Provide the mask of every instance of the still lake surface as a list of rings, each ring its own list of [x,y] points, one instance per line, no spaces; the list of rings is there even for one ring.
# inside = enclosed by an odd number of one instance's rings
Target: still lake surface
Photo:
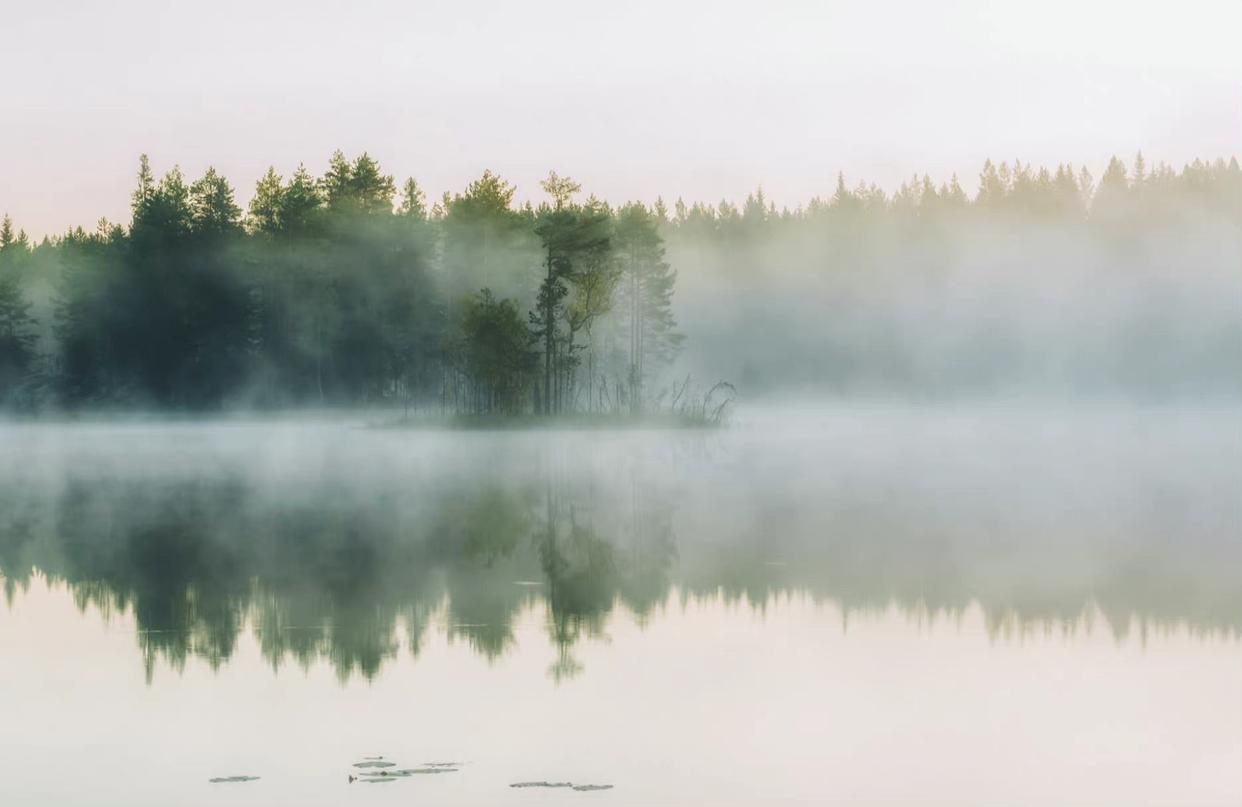
[[[566,804],[655,805],[1238,805],[1242,781],[1242,411],[1201,407],[824,407],[742,412],[726,431],[475,431],[369,429],[362,420],[0,425],[0,805],[114,805]],[[594,792],[509,785],[540,781],[614,786]],[[355,767],[380,755],[395,767]]]

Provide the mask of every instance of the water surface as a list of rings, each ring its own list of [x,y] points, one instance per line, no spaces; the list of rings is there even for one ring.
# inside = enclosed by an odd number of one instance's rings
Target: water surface
[[[0,658],[0,801],[6,804],[339,804],[349,802],[697,804],[1235,804],[1242,780],[1242,414],[1227,409],[990,407],[822,408],[745,413],[725,432],[371,430],[362,424],[301,421],[20,425],[0,427]],[[455,772],[350,784],[355,763],[380,754],[402,768],[458,762]],[[595,792],[508,786],[538,780],[615,786]],[[211,783],[209,779],[244,775],[256,781]]]

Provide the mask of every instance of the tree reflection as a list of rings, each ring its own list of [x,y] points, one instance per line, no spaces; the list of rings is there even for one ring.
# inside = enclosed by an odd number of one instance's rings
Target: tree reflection
[[[1222,559],[1238,554],[1227,542],[1201,552],[1141,534],[1125,541],[1099,541],[1091,564],[1076,560],[1074,538],[953,535],[937,523],[900,517],[867,499],[805,503],[808,512],[776,506],[758,508],[752,520],[707,520],[702,513],[678,536],[678,491],[626,468],[609,476],[575,473],[551,463],[519,475],[503,467],[470,475],[351,483],[338,474],[305,484],[258,479],[236,467],[165,474],[82,470],[49,480],[17,478],[0,486],[0,574],[9,603],[40,573],[67,585],[80,610],[132,614],[148,680],[161,665],[178,671],[193,657],[217,667],[228,662],[249,630],[272,669],[328,662],[341,680],[374,677],[402,651],[418,656],[430,627],[441,622],[446,636],[488,659],[499,659],[516,647],[515,622],[535,609],[555,650],[548,674],[559,682],[582,672],[578,651],[582,642],[604,639],[611,614],[624,607],[643,624],[671,598],[722,599],[758,609],[792,593],[837,603],[845,617],[897,607],[919,622],[958,618],[976,602],[983,608],[987,628],[996,638],[1036,630],[1073,633],[1098,614],[1117,637],[1188,626],[1194,632],[1236,635],[1242,630],[1242,587]]]

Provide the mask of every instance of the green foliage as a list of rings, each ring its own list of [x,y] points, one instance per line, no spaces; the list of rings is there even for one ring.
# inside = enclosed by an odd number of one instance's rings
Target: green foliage
[[[399,214],[417,221],[426,221],[429,212],[426,206],[426,199],[425,194],[413,178],[408,178],[403,186],[401,201],[398,211]]]
[[[335,213],[371,215],[392,213],[393,201],[396,191],[394,180],[391,176],[382,174],[377,162],[365,153],[350,163],[339,150],[331,158],[328,172],[322,180],[322,188],[327,206]]]
[[[19,274],[30,257],[30,249],[24,233],[15,236],[11,219],[6,215],[0,222],[0,407],[28,408],[32,405],[36,366],[35,339],[35,321],[30,312],[30,305],[22,293]]]
[[[672,295],[677,275],[665,260],[665,247],[658,229],[659,218],[640,203],[624,206],[616,217],[616,246],[623,266],[624,278],[620,286],[627,317],[628,355],[627,380],[630,411],[640,413],[644,404],[643,382],[650,362],[670,362],[679,350],[685,337],[676,330],[676,321],[672,311]],[[748,202],[748,214],[753,220],[764,221],[768,215],[761,193]]]
[[[0,222],[7,387],[64,407],[144,407],[198,410],[234,406],[373,405],[501,415],[657,413],[670,406],[665,370],[683,351],[685,326],[697,334],[693,370],[703,378],[738,378],[746,390],[777,378],[843,388],[873,379],[908,388],[977,383],[1024,365],[1004,314],[985,305],[959,317],[952,277],[962,266],[1023,273],[1024,284],[1089,263],[1147,267],[1153,279],[1184,243],[1211,260],[1226,259],[1242,212],[1242,171],[1236,161],[1192,162],[1180,171],[1136,157],[1131,168],[1113,158],[1098,180],[1082,167],[1037,168],[1020,162],[985,162],[973,197],[958,180],[913,176],[892,193],[839,176],[827,195],[796,209],[779,209],[758,189],[742,202],[627,204],[615,210],[595,198],[580,199],[580,184],[553,172],[541,183],[547,203],[518,205],[515,186],[490,171],[432,206],[415,179],[398,186],[367,153],[351,158],[338,151],[321,177],[301,166],[285,178],[270,168],[258,181],[244,215],[228,182],[212,168],[191,182],[175,167],[160,178],[141,157],[127,227],[104,223],[93,233],[77,229],[36,246],[6,218]],[[1123,346],[1097,345],[1095,356],[1142,354],[1142,360],[1114,362],[1134,383],[1151,384],[1192,370],[1170,347],[1196,349],[1219,370],[1238,355],[1233,329],[1185,324],[1185,339],[1161,338],[1176,310],[1150,306],[1098,329]],[[951,337],[969,353],[938,366],[928,363],[912,330],[940,316],[925,327]],[[1089,281],[1107,289],[1108,276],[1097,272]],[[1074,367],[1078,355],[1044,365]]]
[[[463,320],[463,347],[465,371],[472,384],[471,410],[477,413],[518,413],[523,408],[532,378],[534,363],[530,345],[530,336],[517,306],[512,300],[497,300],[488,289],[483,289],[466,303]]]
[[[58,244],[63,260],[56,323],[58,354],[57,393],[67,406],[146,406],[195,410],[234,404],[352,403],[388,399],[409,401],[415,387],[431,376],[429,355],[440,326],[427,261],[431,245],[392,212],[393,183],[366,154],[351,162],[337,154],[322,182],[300,167],[286,183],[271,169],[258,183],[244,227],[230,184],[212,169],[188,186],[177,168],[156,183],[146,158],[141,162],[130,231],[69,235]]]
[[[189,187],[191,229],[196,234],[209,237],[218,237],[236,234],[240,227],[241,211],[235,202],[233,190],[226,180],[217,173],[214,168],[209,168],[204,176]]]
[[[274,234],[281,230],[284,191],[281,178],[276,172],[274,167],[270,167],[256,185],[255,191],[248,208],[248,227],[252,233],[261,233]]]
[[[612,248],[611,210],[594,198],[583,205],[571,204],[570,199],[578,188],[577,183],[552,173],[542,186],[553,197],[553,206],[539,209],[534,230],[542,242],[544,275],[539,287],[534,309],[528,316],[533,334],[543,345],[543,382],[537,409],[545,414],[562,413],[573,409],[573,379],[580,362],[579,353],[585,346],[578,343],[579,332],[590,328],[595,319],[610,309],[618,275]],[[594,371],[588,374],[593,383]]]
[[[469,295],[484,287],[492,289],[499,297],[517,299],[524,302],[530,298],[532,288],[538,281],[538,258],[527,220],[512,206],[516,188],[491,172],[486,170],[481,177],[471,183],[463,194],[446,195],[442,203],[441,240],[441,279],[446,297],[454,307]]]

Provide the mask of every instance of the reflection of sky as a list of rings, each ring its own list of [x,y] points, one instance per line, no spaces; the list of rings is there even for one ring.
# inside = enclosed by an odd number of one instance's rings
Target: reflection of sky
[[[505,798],[548,804],[546,794],[511,794],[509,782],[548,778],[618,785],[606,798],[613,805],[687,804],[874,803],[987,805],[1229,803],[1242,785],[1242,706],[1236,685],[1242,650],[1235,642],[1204,641],[1179,633],[1117,643],[1105,629],[996,641],[973,608],[959,621],[920,625],[895,612],[853,617],[845,629],[839,611],[794,597],[772,604],[763,614],[714,601],[669,607],[641,629],[621,611],[607,622],[604,639],[581,642],[573,653],[586,672],[558,685],[547,673],[556,656],[537,611],[528,609],[517,621],[518,650],[490,662],[433,629],[416,659],[404,651],[370,683],[357,679],[342,687],[328,662],[273,672],[248,634],[231,663],[217,670],[191,659],[182,675],[161,674],[147,687],[130,615],[80,614],[63,588],[49,589],[38,579],[10,608],[0,608],[0,794],[8,804],[89,803],[98,805],[219,804],[224,795],[205,780],[216,775],[255,774],[263,779],[228,792],[229,804],[338,804],[358,794],[345,790],[349,764],[365,755],[383,754],[403,765],[444,760],[466,762],[461,773],[393,783],[405,796],[450,804],[480,804]]]
[[[1242,53],[1235,45],[1242,9],[1234,0],[944,0],[778,0],[761,4],[736,0],[641,0],[612,4],[551,0],[525,2],[340,0],[219,0],[206,14],[198,4],[137,0],[106,3],[44,0],[7,4],[0,73],[8,76],[0,138],[0,205],[36,236],[94,222],[101,215],[124,221],[139,152],[149,152],[158,171],[178,163],[195,177],[211,162],[236,184],[244,201],[270,162],[287,174],[301,161],[318,174],[334,149],[369,151],[399,177],[415,174],[435,199],[491,168],[519,184],[522,199],[539,194],[535,181],[552,167],[612,201],[656,196],[738,200],[761,183],[779,205],[830,194],[838,170],[891,187],[919,171],[941,181],[956,171],[970,188],[984,159],[1088,163],[1097,174],[1114,151],[1130,159],[1137,150],[1175,165],[1234,152],[1242,122]]]

